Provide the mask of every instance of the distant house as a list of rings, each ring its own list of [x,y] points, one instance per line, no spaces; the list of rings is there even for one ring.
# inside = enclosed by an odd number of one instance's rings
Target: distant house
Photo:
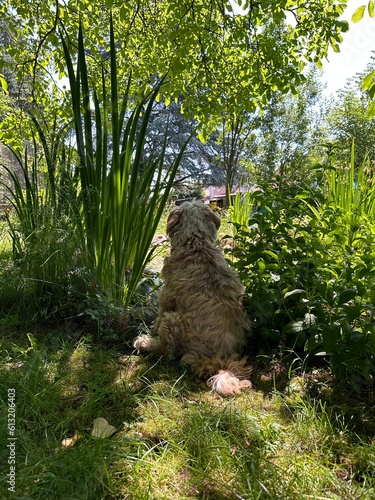
[[[216,206],[220,208],[227,208],[226,190],[226,186],[217,187],[213,186],[209,186],[205,191],[204,198],[205,203],[216,203]],[[232,201],[238,192],[244,193],[250,190],[253,190],[253,187],[245,186],[234,186],[231,190],[230,194]]]

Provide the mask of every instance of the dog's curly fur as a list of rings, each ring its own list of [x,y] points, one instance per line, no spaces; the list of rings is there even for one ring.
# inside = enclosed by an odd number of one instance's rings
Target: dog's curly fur
[[[221,250],[214,244],[220,224],[220,218],[204,203],[197,201],[184,203],[170,212],[167,224],[167,232],[171,245],[171,254],[165,260],[162,272],[164,285],[159,297],[159,313],[155,325],[156,337],[144,335],[134,339],[133,346],[140,351],[154,352],[161,355],[172,353],[201,377],[206,379],[209,386],[214,390],[225,395],[239,394],[242,388],[251,387],[251,382],[247,379],[252,369],[246,365],[246,358],[240,359],[238,354],[245,342],[245,330],[249,328],[249,323],[244,313],[241,300],[244,288],[237,274],[227,263]]]

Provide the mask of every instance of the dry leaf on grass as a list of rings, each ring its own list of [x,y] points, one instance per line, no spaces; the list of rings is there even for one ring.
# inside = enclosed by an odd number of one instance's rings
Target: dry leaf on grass
[[[117,429],[109,424],[105,418],[99,417],[94,420],[94,423],[92,432],[92,436],[95,437],[103,439],[109,437],[114,434],[117,430]]]
[[[64,439],[62,442],[62,446],[66,447],[70,447],[75,445],[78,440],[81,436],[79,435],[77,431],[76,431],[73,436],[74,437]]]

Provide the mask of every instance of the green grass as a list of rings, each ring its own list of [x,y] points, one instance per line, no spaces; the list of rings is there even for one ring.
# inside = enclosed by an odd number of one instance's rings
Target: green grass
[[[94,345],[89,337],[78,342],[67,341],[65,332],[56,331],[27,334],[2,327],[0,382],[2,443],[7,436],[6,421],[7,390],[14,387],[17,402],[16,447],[17,461],[15,498],[52,499],[230,499],[373,498],[375,492],[374,405],[333,390],[326,373],[288,379],[284,372],[254,371],[254,389],[236,398],[223,398],[210,392],[204,383],[173,360],[135,356],[125,344],[114,349]],[[118,432],[110,438],[100,439],[91,436],[93,420],[103,416]],[[7,498],[6,483],[8,449],[2,447],[0,498]],[[73,436],[76,431],[81,437],[73,447],[62,447],[62,440]]]

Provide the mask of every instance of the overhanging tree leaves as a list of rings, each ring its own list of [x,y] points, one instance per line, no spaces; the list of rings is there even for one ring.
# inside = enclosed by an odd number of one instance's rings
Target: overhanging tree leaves
[[[373,100],[375,96],[375,71],[370,72],[372,73],[367,74],[362,83],[362,90],[368,91],[368,94],[373,101],[368,104],[367,114],[368,118],[374,118],[375,114],[375,101]],[[353,14],[351,19],[354,24],[362,20],[365,14],[366,8],[366,4],[358,7]],[[373,18],[375,17],[375,4],[373,0],[369,0],[367,6],[367,10],[370,17]]]
[[[184,96],[183,111],[206,124],[210,117],[218,117],[222,112],[233,113],[239,110],[253,111],[260,104],[266,102],[275,89],[285,92],[302,82],[301,69],[306,62],[312,61],[319,64],[330,46],[338,50],[342,32],[348,29],[347,23],[339,18],[348,3],[344,0],[278,0],[238,1],[243,11],[235,10],[232,3],[222,0],[161,0],[157,2],[150,0],[107,1],[89,0],[47,0],[43,2],[32,0],[26,3],[22,0],[4,0],[0,7],[0,12],[14,36],[15,44],[7,49],[16,63],[19,76],[37,75],[34,83],[40,85],[33,95],[39,97],[46,86],[46,78],[63,72],[62,50],[56,30],[63,28],[67,40],[76,41],[80,20],[87,35],[85,43],[93,65],[106,56],[108,47],[106,32],[110,10],[112,8],[116,40],[121,40],[118,46],[119,81],[131,69],[140,94],[149,88],[155,76],[168,73],[168,80],[163,91],[166,101]]]

